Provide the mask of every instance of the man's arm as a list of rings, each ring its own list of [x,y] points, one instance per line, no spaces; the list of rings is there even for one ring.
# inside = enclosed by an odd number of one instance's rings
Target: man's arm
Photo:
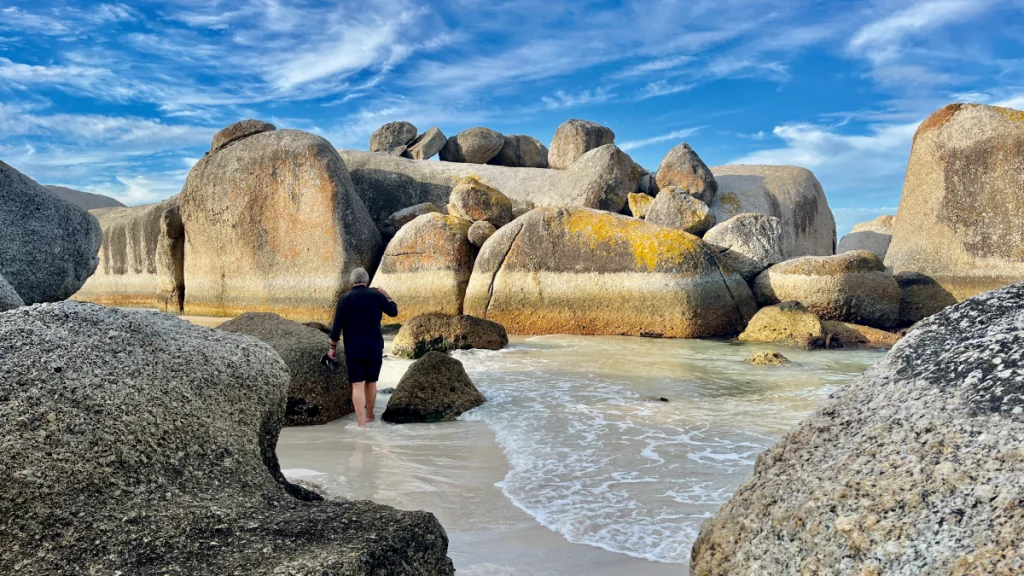
[[[398,308],[396,303],[391,298],[387,291],[382,288],[377,288],[377,291],[384,296],[385,300],[381,307],[383,313],[391,317],[396,317],[398,314]]]
[[[329,356],[334,360],[337,346],[341,334],[343,315],[343,300],[339,298],[336,308],[333,322],[330,334],[330,345]]]

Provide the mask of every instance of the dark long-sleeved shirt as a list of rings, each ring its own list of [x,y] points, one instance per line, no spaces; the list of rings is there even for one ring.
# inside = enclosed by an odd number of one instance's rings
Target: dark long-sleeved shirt
[[[394,318],[398,313],[397,304],[376,290],[363,286],[355,286],[339,298],[330,337],[331,341],[338,341],[339,334],[343,334],[345,355],[354,358],[369,358],[378,357],[383,354],[384,342],[380,327],[383,313]]]

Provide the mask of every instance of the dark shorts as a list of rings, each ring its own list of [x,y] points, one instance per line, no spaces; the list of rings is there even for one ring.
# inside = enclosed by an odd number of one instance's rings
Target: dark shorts
[[[377,382],[379,377],[382,365],[382,355],[376,355],[375,357],[367,358],[355,358],[346,356],[346,364],[348,375],[348,379],[350,383],[363,382]]]

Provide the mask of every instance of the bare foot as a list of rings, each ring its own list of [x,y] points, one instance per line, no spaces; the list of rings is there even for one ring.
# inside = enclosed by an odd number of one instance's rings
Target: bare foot
[[[366,420],[367,422],[371,422],[375,420],[375,415],[371,413],[367,416]]]

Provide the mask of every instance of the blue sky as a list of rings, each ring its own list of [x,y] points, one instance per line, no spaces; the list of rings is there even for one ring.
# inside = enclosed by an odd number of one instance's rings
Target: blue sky
[[[477,124],[550,141],[556,127],[567,118],[590,119],[612,127],[618,144],[644,165],[654,170],[668,148],[687,140],[709,165],[741,162],[802,165],[813,170],[823,184],[843,234],[852,224],[896,209],[915,126],[932,111],[954,100],[996,103],[1024,109],[1024,0],[664,0],[607,2],[520,0],[281,2],[270,0],[180,0],[126,3],[0,1],[0,158],[41,182],[112,195],[130,204],[155,201],[176,193],[217,129],[248,116],[319,133],[341,148],[366,148],[369,134],[384,122],[403,119],[424,129],[437,124],[447,135]]]

